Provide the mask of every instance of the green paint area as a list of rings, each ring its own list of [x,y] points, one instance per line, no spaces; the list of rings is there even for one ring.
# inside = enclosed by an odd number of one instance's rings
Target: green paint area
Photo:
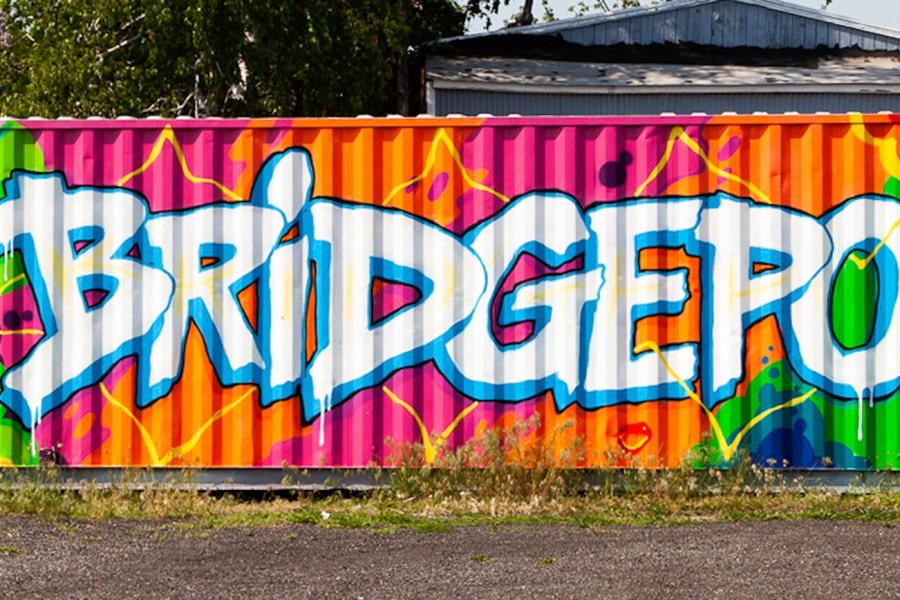
[[[762,365],[758,374],[751,380],[746,394],[728,399],[715,408],[716,417],[728,442],[732,442],[740,432],[745,431],[734,460],[739,460],[748,453],[757,463],[766,464],[772,454],[796,467],[859,469],[900,469],[900,392],[886,398],[875,399],[870,408],[868,397],[863,398],[861,406],[858,399],[835,398],[819,391],[803,402],[792,406],[785,405],[812,389],[794,373],[786,360]],[[723,455],[714,436],[692,448],[692,465],[696,468],[724,465]],[[745,432],[746,424],[767,411],[767,415]],[[862,418],[862,436],[859,436],[860,414]]]
[[[7,121],[0,124],[0,180],[7,180],[13,170],[18,169],[41,172],[46,170],[43,153],[30,132],[15,121]],[[38,463],[37,457],[31,454],[31,435],[9,411],[6,407],[0,405],[0,464],[33,465]],[[0,253],[0,295],[6,294],[28,284],[25,277],[18,277],[25,273],[20,253],[15,252],[10,255]],[[0,377],[5,371],[5,365],[0,364]],[[0,186],[0,200],[6,191]]]
[[[39,461],[38,457],[32,454],[31,445],[31,435],[9,411],[6,407],[0,405],[0,467],[12,465],[23,466],[38,465]],[[0,363],[0,378],[5,372],[5,366]]]
[[[9,414],[6,408],[0,405],[0,467],[13,465],[24,466],[37,465],[39,461],[38,457],[32,454],[31,443],[31,436],[14,417]]]
[[[868,255],[861,250],[854,250],[846,258],[838,270],[832,287],[831,310],[831,327],[836,340],[844,349],[855,349],[865,346],[870,340],[874,329],[877,312],[879,293],[879,275],[875,261],[871,261],[862,269],[856,261],[865,261]]]
[[[883,191],[885,195],[892,196],[896,198],[900,198],[900,179],[893,177],[889,177],[885,184]]]
[[[761,371],[750,383],[744,396],[735,396],[722,402],[715,410],[716,418],[727,442],[732,443],[749,422],[759,414],[804,394],[811,388],[798,378],[783,360],[773,363],[763,365]],[[764,432],[769,431],[775,427],[791,427],[789,409],[775,410],[744,433],[735,458],[739,459],[742,453],[751,452],[760,440]],[[693,448],[693,465],[699,468],[712,465],[723,465],[724,459],[715,437],[711,435],[709,439]]]
[[[28,284],[28,281],[25,275],[25,270],[23,260],[20,252],[16,251],[11,254],[0,253],[0,296],[10,293]]]
[[[822,413],[826,426],[824,433],[826,441],[842,445],[854,456],[867,459],[871,467],[877,469],[900,469],[900,399],[900,393],[895,393],[889,397],[876,400],[870,408],[868,397],[863,398],[861,412],[859,400],[836,399],[822,394],[817,394],[811,399]],[[860,411],[862,415],[862,437],[858,437]],[[835,464],[836,468],[848,465]]]
[[[29,131],[14,121],[8,121],[0,124],[0,180],[6,180],[14,169],[19,169],[42,172],[46,170],[43,152]],[[0,199],[4,194],[4,190],[0,189]]]

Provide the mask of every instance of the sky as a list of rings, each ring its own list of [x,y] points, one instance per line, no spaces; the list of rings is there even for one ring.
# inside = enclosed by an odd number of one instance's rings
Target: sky
[[[834,0],[827,10],[831,13],[850,17],[870,24],[900,29],[900,0]],[[557,18],[566,18],[572,16],[568,9],[577,3],[577,0],[548,0],[550,6]],[[495,19],[490,29],[496,29],[521,6],[521,0],[510,0],[510,6],[501,12],[500,18]],[[821,8],[824,0],[790,0],[799,5],[814,8]],[[469,32],[485,31],[484,22],[474,22],[469,25]],[[535,0],[536,15],[539,19],[544,15],[541,0]],[[586,0],[585,4],[593,4],[592,0]],[[643,0],[644,4],[651,4],[649,0]],[[611,6],[614,0],[607,0]]]

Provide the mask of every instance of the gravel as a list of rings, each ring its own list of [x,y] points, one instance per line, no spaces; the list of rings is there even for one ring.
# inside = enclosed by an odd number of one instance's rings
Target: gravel
[[[467,527],[444,533],[389,532],[322,528],[306,525],[209,529],[184,523],[156,521],[43,521],[32,517],[0,517],[0,598],[369,598],[782,598],[900,598],[900,528],[880,523],[815,521],[708,524],[668,527],[611,527],[589,530],[561,526]]]

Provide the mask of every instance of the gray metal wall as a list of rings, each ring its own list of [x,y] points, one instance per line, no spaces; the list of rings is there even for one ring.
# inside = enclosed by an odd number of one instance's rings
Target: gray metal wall
[[[847,48],[856,46],[865,50],[900,50],[900,41],[896,38],[839,24],[786,13],[758,6],[735,2],[718,2],[668,11],[654,12],[628,18],[609,19],[580,26],[573,24],[565,28],[551,24],[544,28],[534,27],[528,33],[556,34],[570,42],[587,45],[674,43],[692,43],[725,47],[790,48],[815,48],[819,46]],[[885,10],[899,10],[895,0],[884,0]]]
[[[545,94],[435,89],[435,115],[459,114],[474,115],[485,113],[500,115],[515,113],[525,115],[655,115],[665,112],[688,114],[693,112],[718,113],[726,112],[749,113],[756,111],[779,113],[794,111],[802,113],[814,113],[820,111],[842,113],[855,111],[869,113],[884,111],[900,112],[900,94],[845,94],[823,93],[744,94],[725,93],[719,94],[580,94]]]

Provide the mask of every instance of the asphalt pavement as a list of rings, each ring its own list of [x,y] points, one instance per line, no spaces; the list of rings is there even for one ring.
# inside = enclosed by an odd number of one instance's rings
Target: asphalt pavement
[[[176,522],[144,521],[46,521],[28,517],[0,517],[0,597],[5,598],[428,598],[667,598],[900,598],[900,528],[888,523],[816,521],[705,524],[665,527],[610,527],[591,530],[560,526],[467,527],[440,533],[392,532],[323,528],[309,525],[207,528]]]

